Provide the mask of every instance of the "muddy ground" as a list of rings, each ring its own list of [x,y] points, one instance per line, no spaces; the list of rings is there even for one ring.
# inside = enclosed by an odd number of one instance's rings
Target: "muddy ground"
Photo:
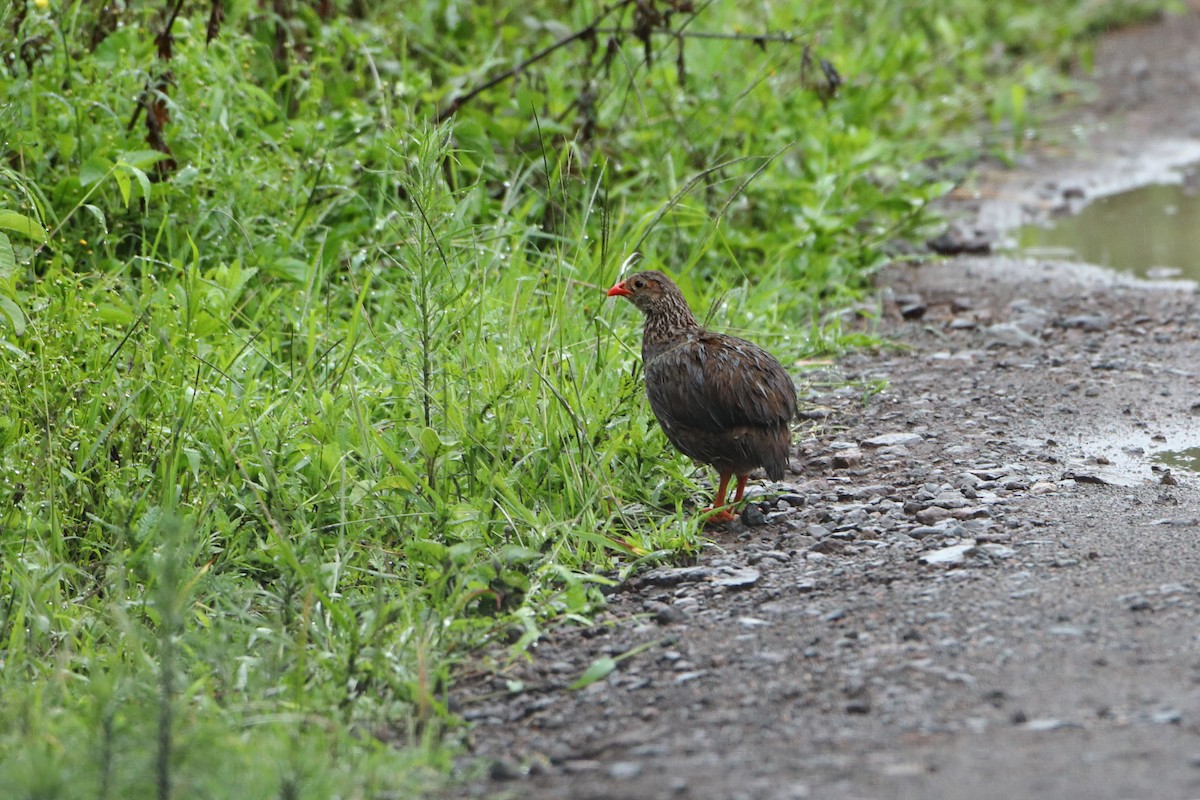
[[[791,491],[718,534],[695,567],[655,568],[621,588],[597,628],[559,631],[538,645],[536,659],[475,686],[462,699],[474,756],[493,765],[473,796],[548,798],[681,798],[771,800],[878,798],[1200,798],[1200,474],[1155,464],[1155,452],[1200,446],[1200,297],[1192,284],[1140,283],[1093,268],[983,255],[893,269],[881,278],[882,333],[910,349],[850,356],[836,370],[852,388],[808,396],[808,424],[798,437]],[[1058,131],[1080,130],[1032,154],[1016,171],[988,176],[957,194],[966,227],[990,230],[1153,177],[1167,167],[1200,157],[1200,15],[1117,33],[1099,49],[1096,100],[1069,113]],[[642,646],[605,679],[577,692],[566,689],[594,661]],[[861,388],[883,379],[888,387],[863,404]]]

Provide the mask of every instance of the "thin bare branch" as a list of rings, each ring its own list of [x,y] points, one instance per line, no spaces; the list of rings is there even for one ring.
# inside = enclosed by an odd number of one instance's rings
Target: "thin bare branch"
[[[511,68],[491,78],[452,100],[449,104],[438,111],[434,117],[435,123],[441,123],[455,114],[462,106],[484,92],[506,81],[515,77],[534,64],[542,60],[563,47],[573,42],[594,37],[599,28],[599,23],[614,12],[634,4],[638,0],[618,0],[620,1],[602,10],[594,20],[583,28],[562,38]]]

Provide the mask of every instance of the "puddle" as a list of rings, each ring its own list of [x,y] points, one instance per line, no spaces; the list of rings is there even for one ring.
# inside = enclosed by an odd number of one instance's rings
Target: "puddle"
[[[1200,281],[1200,187],[1194,167],[1178,184],[1157,184],[1099,198],[1087,205],[1077,215],[1056,217],[1050,223],[1052,227],[1025,226],[1014,232],[1020,251],[1029,257],[1078,260],[1154,279],[1181,278]]]
[[[1200,446],[1187,449],[1154,453],[1150,458],[1151,461],[1162,465],[1174,470],[1188,471],[1200,474]]]
[[[1195,430],[1174,425],[1143,429],[1111,429],[1095,434],[1078,443],[1078,448],[1086,457],[1085,461],[1071,463],[1086,472],[1098,472],[1103,477],[1114,478],[1103,482],[1132,486],[1147,480],[1159,481],[1165,469],[1176,475],[1200,474],[1200,447]]]

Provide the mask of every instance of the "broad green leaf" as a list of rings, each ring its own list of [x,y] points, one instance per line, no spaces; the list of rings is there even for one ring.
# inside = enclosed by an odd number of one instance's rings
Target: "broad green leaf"
[[[426,427],[419,433],[419,442],[423,456],[429,458],[435,457],[442,449],[442,442],[436,431],[431,427]]]
[[[112,162],[102,157],[93,157],[86,160],[82,165],[80,170],[79,179],[81,186],[86,186],[104,179],[110,173],[113,168]]]
[[[131,181],[128,173],[123,170],[119,170],[112,173],[116,181],[124,203],[127,208],[131,199]]]
[[[97,206],[90,204],[82,204],[82,208],[90,213],[97,221],[106,234],[108,231],[107,224],[105,216],[102,210]]]
[[[35,220],[27,216],[14,211],[0,210],[0,229],[9,230],[40,242],[46,242],[49,238],[48,232]]]
[[[441,566],[450,556],[450,548],[443,544],[429,539],[414,539],[404,544],[405,555],[410,561],[435,566]]]
[[[141,188],[143,197],[148,198],[151,196],[151,181],[145,172],[141,169],[127,162],[122,161],[118,163],[122,168],[132,174],[137,180]]]
[[[102,322],[123,325],[128,325],[133,321],[134,317],[132,310],[125,305],[112,302],[105,302],[98,305],[97,309],[99,318]]]
[[[515,544],[506,544],[501,549],[501,555],[504,562],[510,564],[534,561],[542,558],[542,553],[538,550]]]
[[[480,547],[480,544],[476,542],[459,542],[449,547],[449,555],[452,561],[457,565],[461,566],[469,561]]]
[[[15,272],[15,254],[10,241],[6,234],[0,233],[0,289],[4,284],[12,279]]]
[[[14,301],[6,296],[0,295],[0,309],[9,320],[18,336],[23,334],[26,326],[25,318],[21,310]]]
[[[393,475],[384,478],[376,483],[372,491],[376,493],[397,489],[406,492],[411,490],[415,487],[415,482],[412,477],[404,475]]]
[[[142,150],[127,152],[121,155],[118,159],[129,165],[142,170],[168,158],[168,155],[156,150]]]

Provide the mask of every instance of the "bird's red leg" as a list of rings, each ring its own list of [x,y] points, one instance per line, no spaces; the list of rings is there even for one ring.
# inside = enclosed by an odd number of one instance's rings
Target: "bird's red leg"
[[[733,502],[736,505],[742,501],[746,484],[749,476],[748,474],[738,475],[735,496]]]
[[[725,502],[725,498],[729,482],[732,476],[732,473],[720,472],[719,484],[715,495],[713,506],[706,511],[716,511],[705,522],[712,524],[726,523],[734,520],[734,515],[727,510],[721,509]]]

